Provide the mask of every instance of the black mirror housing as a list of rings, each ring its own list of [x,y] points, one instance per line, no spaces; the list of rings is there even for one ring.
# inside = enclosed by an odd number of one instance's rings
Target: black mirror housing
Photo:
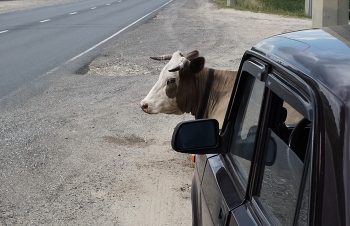
[[[197,120],[193,120],[179,123],[176,127],[173,134],[171,143],[172,147],[175,151],[183,153],[198,154],[216,154],[221,153],[220,143],[219,129],[219,125],[217,119],[201,119]]]

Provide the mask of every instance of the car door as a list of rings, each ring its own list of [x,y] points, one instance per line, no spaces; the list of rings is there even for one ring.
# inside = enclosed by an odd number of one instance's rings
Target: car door
[[[228,157],[224,155],[219,155],[209,156],[205,168],[202,181],[201,192],[201,207],[202,217],[200,225],[227,225],[229,217],[229,212],[239,206],[244,202],[248,187],[248,177],[250,173],[255,138],[260,116],[260,112],[263,100],[265,86],[263,82],[250,74],[253,73],[261,77],[265,70],[264,66],[258,65],[250,61],[243,67],[237,91],[233,93],[234,99],[239,101],[233,104],[239,106],[239,111],[232,111],[236,118],[235,122],[229,121],[229,125],[222,132],[222,137],[227,141],[222,144],[226,146],[227,150],[231,150],[232,161],[236,164],[227,164]],[[232,142],[232,134],[239,134],[240,139]]]
[[[308,203],[315,203],[317,175],[314,179],[310,172],[317,172],[317,154],[320,147],[317,134],[321,134],[317,123],[323,123],[316,112],[316,97],[309,86],[310,81],[306,82],[297,75],[280,65],[253,52],[248,51],[243,58],[222,129],[220,135],[217,121],[212,119],[191,121],[181,123],[175,128],[172,140],[172,146],[174,150],[184,153],[201,154],[196,162],[195,187],[192,194],[192,200],[195,216],[194,225],[313,225],[315,218],[315,207]],[[313,165],[311,159],[316,159]],[[316,157],[311,156],[314,152]]]
[[[314,114],[310,90],[304,82],[293,73],[275,65],[271,65],[253,57],[248,57],[243,64],[234,100],[231,106],[230,114],[227,118],[226,131],[231,126],[230,136],[229,153],[221,156],[240,190],[244,193],[244,200],[242,204],[232,209],[227,218],[227,225],[308,225],[309,221],[310,173],[310,154],[313,146],[312,142]]]

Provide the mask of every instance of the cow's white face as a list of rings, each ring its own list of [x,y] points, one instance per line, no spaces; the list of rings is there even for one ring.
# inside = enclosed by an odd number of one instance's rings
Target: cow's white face
[[[156,114],[160,113],[173,114],[178,114],[178,115],[183,113],[178,107],[176,101],[177,88],[179,85],[179,71],[171,72],[168,71],[176,67],[182,63],[182,61],[186,60],[178,50],[172,56],[170,60],[162,70],[160,74],[159,78],[155,85],[152,88],[148,94],[141,102],[141,107],[143,111],[149,114]]]

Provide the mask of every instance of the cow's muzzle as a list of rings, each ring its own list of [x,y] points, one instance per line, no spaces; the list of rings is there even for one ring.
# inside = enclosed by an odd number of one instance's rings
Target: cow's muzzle
[[[144,112],[148,113],[148,104],[146,103],[142,104],[141,103],[141,108]]]

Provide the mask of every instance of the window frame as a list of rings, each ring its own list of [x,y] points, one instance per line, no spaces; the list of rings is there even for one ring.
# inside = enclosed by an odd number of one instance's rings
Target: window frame
[[[271,115],[279,114],[271,110],[275,107],[282,107],[282,102],[289,98],[293,98],[294,104],[296,99],[300,101],[305,108],[305,111],[302,111],[303,115],[312,121],[312,125],[310,130],[308,146],[305,158],[302,177],[299,188],[293,220],[293,225],[297,225],[303,196],[303,193],[306,183],[309,183],[309,188],[311,191],[311,158],[313,147],[313,141],[315,126],[315,120],[312,105],[312,100],[310,96],[300,95],[303,92],[293,92],[293,86],[284,79],[280,79],[273,73],[269,73],[266,82],[266,93],[267,91],[266,104],[267,105],[263,106],[264,110],[262,124],[259,126],[260,136],[256,142],[255,157],[252,164],[253,169],[251,170],[252,176],[249,178],[251,186],[249,189],[249,194],[247,194],[246,201],[251,203],[251,208],[263,223],[274,225],[274,221],[268,210],[266,210],[258,203],[254,197],[260,192],[263,176],[263,172],[262,168],[263,163],[262,161],[264,153],[266,141],[266,132],[270,125],[274,125],[277,123],[271,122],[276,118]],[[283,96],[286,99],[283,99],[277,94],[272,91],[272,88],[275,92],[278,88],[283,89],[288,94]],[[310,217],[311,211],[310,204],[311,192],[309,192],[308,215],[308,220],[310,223]],[[275,78],[276,83],[274,85],[270,78]],[[298,110],[300,110],[300,106],[297,106]],[[307,177],[310,181],[306,181]]]
[[[250,91],[249,89],[249,94],[247,93],[247,89],[243,90],[241,94],[246,98],[245,102],[244,106],[240,105],[241,106],[237,108],[237,114],[236,119],[233,126],[230,138],[230,144],[231,142],[229,149],[230,149],[227,155],[230,160],[232,167],[233,168],[241,186],[245,193],[247,191],[248,187],[249,178],[250,170],[249,171],[246,180],[242,178],[245,176],[241,174],[246,172],[240,172],[239,168],[241,168],[240,165],[236,166],[235,162],[238,160],[233,157],[232,149],[233,151],[236,144],[236,143],[232,141],[234,140],[238,141],[236,139],[239,133],[243,130],[242,126],[244,126],[250,101],[251,100],[252,92],[253,88],[256,87],[256,82],[260,82],[262,81],[258,80],[253,76],[249,73],[247,73],[243,75],[246,76],[244,85],[246,89],[247,82],[251,82],[249,85]],[[260,105],[261,103],[260,111],[257,115],[258,119],[256,126],[258,127],[258,126],[260,122],[260,113],[263,106],[263,99],[262,97]],[[265,92],[265,88],[264,84],[258,84],[258,86],[264,85],[263,92],[264,93]],[[253,157],[253,155],[250,161],[250,168],[251,168]],[[256,132],[256,136],[254,138],[254,146],[255,146],[257,133]],[[240,121],[236,121],[239,117]],[[254,81],[250,80],[254,78]],[[242,107],[246,108],[242,110]],[[237,126],[236,123],[240,123]],[[255,150],[255,147],[252,149]],[[242,100],[241,97],[240,100]]]
[[[243,57],[242,62],[239,69],[240,73],[237,77],[236,82],[231,97],[230,103],[223,126],[223,134],[229,141],[225,142],[226,150],[230,150],[231,144],[231,138],[228,134],[232,133],[234,125],[233,119],[237,117],[237,104],[232,101],[239,98],[242,94],[242,73],[244,71],[252,72],[251,74],[258,79],[265,82],[265,87],[261,110],[259,116],[258,129],[254,147],[254,152],[251,164],[246,191],[244,195],[244,204],[258,222],[269,225],[270,224],[266,217],[253,199],[254,193],[258,182],[261,155],[263,154],[264,142],[267,136],[264,133],[270,122],[266,120],[270,113],[271,105],[276,104],[270,101],[274,94],[271,89],[285,88],[290,94],[286,96],[297,98],[307,110],[304,113],[312,122],[311,130],[309,135],[312,142],[309,142],[307,155],[305,157],[302,179],[300,183],[298,198],[295,210],[293,225],[297,225],[303,193],[307,178],[309,183],[308,220],[308,224],[313,222],[314,209],[311,205],[314,201],[315,194],[312,192],[315,188],[312,182],[313,178],[312,173],[314,169],[312,162],[315,145],[314,143],[317,126],[316,123],[315,97],[309,85],[301,78],[306,79],[302,73],[300,78],[300,76],[285,68],[270,59],[248,50]],[[237,185],[241,185],[231,159],[226,154],[222,154],[224,159],[233,179]],[[260,73],[244,64],[248,61],[254,64],[260,68]],[[271,73],[278,81],[276,88],[269,80]]]
[[[248,77],[243,75],[247,73],[254,77],[259,81],[264,82],[265,77],[267,76],[268,68],[268,64],[253,56],[250,56],[246,53],[243,58],[242,62],[240,66],[240,73],[237,77],[233,90],[224,122],[222,129],[222,137],[228,140],[228,142],[223,142],[224,148],[229,151],[225,154],[223,154],[223,158],[231,175],[233,180],[241,194],[244,200],[246,200],[250,185],[250,180],[253,162],[254,157],[255,153],[253,153],[247,184],[245,185],[240,178],[242,176],[236,170],[235,164],[229,153],[232,145],[232,137],[235,130],[234,128],[238,115],[240,103],[233,100],[240,100],[244,94],[244,90]],[[262,99],[258,122],[258,128],[260,127],[262,111],[263,107],[265,104],[265,98],[266,86],[265,86]],[[256,148],[257,141],[255,138],[254,151]],[[258,130],[257,135],[258,137]]]

